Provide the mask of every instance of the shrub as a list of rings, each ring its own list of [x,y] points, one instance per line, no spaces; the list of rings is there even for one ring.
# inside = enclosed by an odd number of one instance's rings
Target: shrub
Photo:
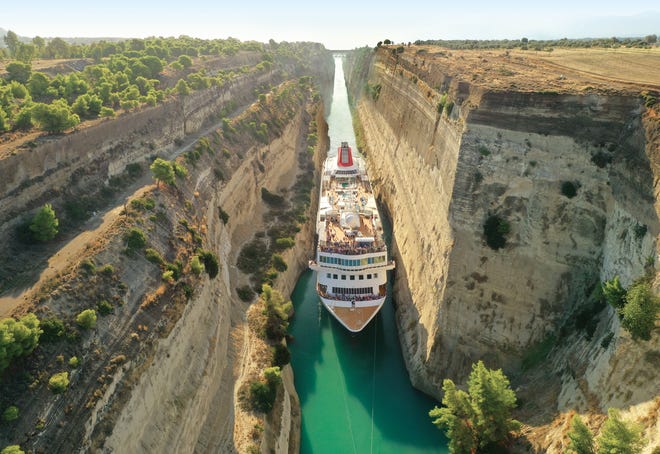
[[[510,230],[510,226],[508,222],[496,215],[489,216],[484,224],[484,234],[486,238],[486,242],[489,247],[494,250],[498,250],[502,248],[506,245],[506,236]]]
[[[92,275],[96,273],[96,267],[93,261],[89,259],[87,259],[80,263],[80,268],[84,273],[88,275]]]
[[[32,219],[29,228],[35,240],[42,242],[48,241],[52,239],[57,235],[58,231],[59,222],[51,205],[46,203],[36,214]]]
[[[106,276],[112,276],[114,273],[114,267],[110,264],[106,264],[100,269],[100,273]]]
[[[273,358],[272,362],[274,366],[282,367],[290,362],[291,355],[288,349],[285,345],[281,343],[277,343],[272,349]]]
[[[254,297],[255,293],[251,286],[246,285],[238,288],[236,290],[239,297],[242,301],[247,302],[251,301]]]
[[[147,210],[152,210],[155,206],[155,202],[153,198],[140,198],[131,200],[130,204],[132,209],[143,212]]]
[[[200,260],[199,256],[193,256],[192,260],[191,261],[191,268],[192,272],[196,275],[200,275],[205,269],[204,264],[201,263]]]
[[[264,310],[263,312],[266,317],[264,332],[267,338],[274,341],[278,341],[282,339],[286,333],[288,326],[288,322],[289,316],[292,312],[293,308],[291,301],[285,301],[283,295],[278,291],[273,289],[268,285],[264,283],[260,297],[264,304]]]
[[[561,193],[568,198],[572,198],[576,196],[578,187],[574,182],[566,181],[562,183],[561,188]]]
[[[205,269],[210,278],[212,279],[216,277],[219,271],[218,259],[215,253],[211,252],[212,251],[202,250],[199,256],[203,263]]]
[[[183,265],[180,260],[175,260],[174,262],[166,264],[166,271],[171,271],[173,280],[176,281],[180,279],[182,273],[183,267]]]
[[[626,291],[621,285],[619,279],[618,275],[612,279],[602,283],[602,291],[606,301],[612,306],[620,313],[623,308],[625,304],[626,296]]]
[[[20,447],[20,445],[11,445],[4,448],[0,452],[0,454],[25,454],[25,453]]]
[[[114,310],[113,305],[106,300],[102,300],[97,303],[97,309],[100,315],[107,315],[111,314]]]
[[[69,360],[68,362],[69,366],[73,368],[77,368],[79,366],[80,362],[77,356],[72,356]]]
[[[293,247],[295,245],[295,241],[293,238],[289,237],[284,237],[286,238],[279,238],[275,241],[277,249],[283,250],[286,249]]]
[[[174,273],[172,270],[168,270],[162,273],[162,280],[171,284],[172,283],[175,281],[174,277]]]
[[[11,422],[19,418],[19,410],[17,406],[11,405],[5,409],[2,415],[2,418],[3,422]]]
[[[219,208],[219,216],[223,223],[224,224],[226,225],[228,221],[229,217],[228,213],[224,211],[220,206]]]
[[[281,382],[281,377],[280,368],[276,366],[264,369],[264,375],[265,381],[257,380],[250,383],[250,388],[249,397],[252,408],[257,411],[268,412],[272,409],[277,393],[277,389]]]
[[[651,332],[655,326],[655,322],[660,306],[660,302],[657,296],[653,292],[649,283],[643,280],[640,280],[632,285],[628,290],[625,298],[626,303],[621,312],[622,316],[622,326],[631,333],[633,339],[649,340],[651,336]]]
[[[56,317],[50,317],[40,321],[40,326],[43,331],[39,339],[43,342],[54,342],[60,340],[65,333],[65,328],[64,324],[62,320]]]
[[[143,249],[146,245],[146,237],[144,233],[141,229],[137,228],[133,228],[125,235],[125,239],[128,251],[133,251]]]
[[[155,263],[159,265],[163,265],[165,262],[163,258],[159,252],[152,248],[147,248],[145,251],[145,255],[148,261]]]
[[[55,374],[51,376],[48,383],[48,387],[53,394],[59,394],[64,392],[67,390],[69,383],[69,375],[66,371]]]
[[[262,200],[269,205],[277,207],[284,205],[285,201],[284,197],[270,192],[265,187],[261,187],[261,192]]]
[[[482,145],[482,146],[479,147],[479,151],[480,155],[485,157],[490,155],[490,150],[486,147]]]
[[[37,347],[40,336],[42,332],[39,321],[35,314],[29,313],[17,320],[11,317],[0,320],[0,373],[9,366],[10,362],[15,358],[29,354]]]
[[[76,317],[76,322],[81,328],[86,329],[91,329],[96,326],[97,318],[96,311],[92,309],[86,309],[79,313]]]
[[[285,261],[282,257],[282,256],[278,254],[273,254],[272,259],[273,266],[277,271],[281,272],[286,271],[288,267]]]

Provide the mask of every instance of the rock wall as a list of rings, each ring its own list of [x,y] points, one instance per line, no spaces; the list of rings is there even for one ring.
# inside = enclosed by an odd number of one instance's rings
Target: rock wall
[[[465,379],[472,363],[482,358],[490,367],[501,367],[515,379],[525,353],[549,335],[559,336],[552,373],[562,376],[559,410],[574,408],[603,412],[609,406],[628,408],[640,403],[652,404],[658,388],[657,375],[640,370],[656,362],[657,340],[638,346],[620,327],[610,307],[593,316],[599,325],[588,341],[582,332],[574,333],[576,314],[583,310],[597,283],[619,274],[625,287],[644,273],[645,265],[656,256],[656,238],[660,231],[655,183],[657,176],[658,120],[651,121],[636,93],[564,93],[497,91],[434,73],[433,80],[442,80],[454,110],[438,110],[439,90],[411,68],[393,66],[385,50],[374,52],[366,67],[355,67],[349,90],[359,99],[357,112],[365,134],[368,161],[377,192],[392,216],[396,268],[395,296],[400,337],[409,373],[416,387],[439,398],[443,378]],[[484,224],[491,215],[506,221],[509,227],[504,248],[492,249],[486,242]],[[610,331],[615,336],[611,347],[603,349],[601,342]],[[623,367],[624,358],[633,356],[640,360]],[[573,197],[567,184],[577,190]]]

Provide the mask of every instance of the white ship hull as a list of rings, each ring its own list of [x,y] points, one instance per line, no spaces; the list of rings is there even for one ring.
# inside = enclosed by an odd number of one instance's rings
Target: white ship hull
[[[394,268],[394,262],[388,259],[384,241],[381,221],[369,180],[361,158],[352,156],[351,148],[344,142],[338,151],[338,157],[329,157],[324,166],[321,184],[319,210],[317,217],[318,242],[315,260],[310,261],[310,268],[317,272],[317,291],[324,306],[350,332],[359,332],[374,318],[386,300],[387,292],[387,271]]]

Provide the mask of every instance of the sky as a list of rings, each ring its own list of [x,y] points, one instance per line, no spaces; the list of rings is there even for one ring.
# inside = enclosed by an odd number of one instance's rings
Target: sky
[[[386,38],[398,43],[426,39],[549,39],[597,37],[660,35],[660,0],[524,0],[420,0],[414,1],[332,0],[328,1],[308,0],[279,1],[275,0],[189,0],[176,2],[169,0],[114,0],[102,3],[88,0],[49,0],[13,1],[0,8],[0,27],[13,31],[21,36],[62,37],[110,37],[143,38],[150,36],[174,36],[185,35],[206,39],[234,37],[244,41],[311,41],[323,43],[327,49],[350,49],[367,45],[372,46]]]

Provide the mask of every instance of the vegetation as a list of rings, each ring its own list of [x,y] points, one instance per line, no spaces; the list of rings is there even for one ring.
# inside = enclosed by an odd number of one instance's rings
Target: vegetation
[[[155,263],[159,265],[164,265],[165,261],[159,252],[152,248],[146,248],[145,251],[145,256],[147,260],[153,263]]]
[[[25,453],[20,447],[20,445],[11,445],[4,448],[0,452],[0,454],[25,454]]]
[[[211,251],[203,250],[199,252],[199,256],[208,275],[211,279],[215,278],[218,274],[219,270],[219,265],[217,255]]]
[[[623,47],[634,48],[646,48],[653,44],[657,41],[657,35],[648,35],[643,37],[618,38],[620,37],[601,38],[569,39],[565,38],[557,40],[536,40],[525,38],[514,40],[505,39],[501,40],[418,40],[413,43],[416,45],[435,45],[451,49],[512,49],[519,48],[524,50],[531,49],[538,51],[551,51],[555,48],[559,47],[578,48],[618,48]]]
[[[598,439],[598,454],[618,453],[625,454],[634,454],[641,453],[645,443],[642,435],[643,429],[641,425],[634,423],[621,420],[619,411],[610,407],[608,410],[608,418],[602,427],[600,435]]]
[[[192,271],[195,275],[199,275],[205,270],[205,266],[204,265],[200,260],[199,256],[196,255],[192,257],[190,266]]]
[[[272,193],[266,188],[262,186],[261,191],[261,196],[263,201],[272,206],[280,206],[284,205],[285,201],[283,197],[279,195]]]
[[[267,413],[272,409],[276,398],[278,388],[281,383],[281,375],[280,368],[276,366],[264,369],[264,379],[251,382],[249,388],[249,402],[253,410]]]
[[[654,294],[647,275],[635,281],[627,291],[621,286],[618,275],[612,279],[602,283],[602,288],[606,301],[616,309],[621,321],[622,326],[632,335],[633,339],[649,340],[660,310],[660,299]]]
[[[561,186],[561,193],[569,199],[574,197],[577,195],[577,191],[578,187],[574,182],[568,181],[564,181]]]
[[[65,333],[65,328],[64,324],[62,320],[56,317],[44,318],[46,319],[41,320],[40,325],[42,332],[40,339],[43,342],[54,342],[60,340]]]
[[[70,382],[69,380],[69,376],[68,372],[64,371],[64,372],[57,373],[51,376],[48,382],[48,387],[53,394],[60,394],[66,391]]]
[[[14,421],[19,418],[19,410],[17,406],[11,405],[5,409],[2,415],[2,421],[6,423]]]
[[[42,332],[38,318],[33,314],[28,314],[17,320],[11,318],[7,318],[0,320],[0,373],[6,369],[14,358],[20,357],[30,354],[37,346]]]
[[[254,297],[255,293],[251,286],[246,285],[238,288],[236,290],[239,297],[242,301],[247,302],[251,301]]]
[[[42,242],[48,241],[54,238],[58,232],[59,221],[56,216],[51,204],[45,204],[36,214],[32,219],[29,228],[32,234],[32,237],[36,240]]]
[[[264,333],[267,338],[273,341],[280,341],[286,334],[288,326],[288,319],[293,310],[292,301],[286,301],[280,292],[273,289],[268,285],[264,283],[260,297],[264,304],[264,314],[266,318],[264,329]]]
[[[499,445],[506,441],[511,432],[519,429],[521,424],[511,418],[511,413],[516,405],[515,393],[511,390],[508,378],[503,374],[502,370],[491,370],[486,368],[481,360],[472,366],[472,371],[468,380],[468,393],[458,389],[450,378],[443,381],[444,396],[442,401],[443,408],[436,407],[428,413],[434,424],[445,431],[450,441],[449,446],[452,453],[492,452]]]
[[[97,318],[96,311],[92,309],[86,309],[79,313],[76,317],[76,323],[81,327],[85,329],[91,329],[96,326]]]
[[[596,454],[594,438],[593,435],[586,425],[582,422],[581,418],[576,414],[571,421],[571,427],[568,433],[569,440],[568,449],[568,453],[583,454]]]
[[[487,244],[491,249],[496,250],[503,248],[506,244],[506,237],[510,230],[510,225],[506,220],[496,215],[490,215],[487,219],[483,226]]]
[[[144,233],[141,229],[134,227],[129,230],[125,235],[124,239],[125,239],[128,251],[131,252],[143,249],[146,245],[146,237]]]
[[[157,187],[160,187],[160,183],[163,182],[166,184],[173,185],[175,182],[175,170],[172,162],[165,160],[161,158],[156,158],[151,165],[150,168],[153,174],[153,178],[157,180]]]

